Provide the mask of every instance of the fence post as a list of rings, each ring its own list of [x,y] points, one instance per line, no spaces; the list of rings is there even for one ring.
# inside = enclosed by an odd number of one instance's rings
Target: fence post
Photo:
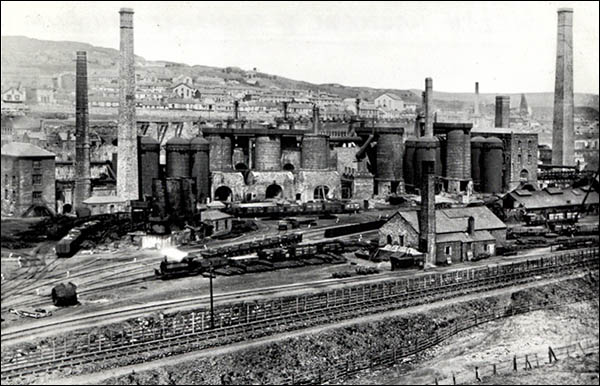
[[[529,361],[527,353],[525,356],[525,370],[530,369],[532,369],[531,363]]]
[[[477,381],[481,382],[481,379],[480,379],[478,371],[478,367],[476,365],[475,370],[475,377]]]
[[[536,367],[539,368],[539,361],[537,353],[535,354],[536,360]]]
[[[513,360],[513,371],[517,371],[517,359],[516,355],[514,355]]]
[[[548,347],[549,363],[552,363],[552,360],[556,361],[558,360],[555,354],[550,346]]]
[[[453,386],[454,385],[456,385],[456,378],[454,373],[452,373]]]
[[[437,375],[435,378],[435,385],[439,385]]]
[[[497,373],[497,368],[495,362],[493,365],[493,374],[496,375]]]

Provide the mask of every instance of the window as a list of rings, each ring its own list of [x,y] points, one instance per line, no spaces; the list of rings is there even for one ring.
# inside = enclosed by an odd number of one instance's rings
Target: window
[[[522,155],[520,154],[518,154],[518,164],[521,164],[522,162]]]
[[[13,175],[12,178],[12,185],[13,187],[16,186],[16,176]]]
[[[404,235],[399,235],[399,244],[400,246],[404,246]]]
[[[445,249],[445,254],[447,255],[451,255],[452,251],[452,247],[450,246],[446,246]]]
[[[10,190],[6,189],[4,191],[4,198],[7,199],[9,198],[9,191]]]
[[[40,174],[34,174],[33,176],[32,174],[33,181],[33,185],[41,185],[42,183],[42,175]]]
[[[32,194],[32,199],[33,203],[37,203],[41,202],[42,198],[42,192],[40,191],[34,191]]]
[[[528,164],[531,164],[532,162],[532,155],[530,154],[528,154],[527,161]]]
[[[41,161],[39,160],[36,160],[32,161],[32,166],[34,170],[38,170],[41,169]]]

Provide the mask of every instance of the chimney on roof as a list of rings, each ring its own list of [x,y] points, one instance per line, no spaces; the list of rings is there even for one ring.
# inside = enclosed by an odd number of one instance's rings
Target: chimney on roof
[[[360,98],[356,98],[355,102],[356,110],[356,115],[358,119],[360,116],[360,104],[361,100]]]
[[[236,100],[234,102],[234,118],[236,121],[239,120],[239,102],[240,101]]]
[[[475,230],[475,218],[472,216],[471,215],[468,219],[467,228],[467,233],[472,236],[474,234]]]
[[[289,102],[287,101],[283,101],[283,119],[287,121],[288,119],[288,106]]]

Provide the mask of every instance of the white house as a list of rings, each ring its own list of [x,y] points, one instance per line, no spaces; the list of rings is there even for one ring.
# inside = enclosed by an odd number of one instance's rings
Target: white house
[[[382,108],[390,110],[396,110],[400,111],[404,110],[404,103],[401,97],[395,94],[391,93],[385,93],[375,98],[374,102],[376,106]]]

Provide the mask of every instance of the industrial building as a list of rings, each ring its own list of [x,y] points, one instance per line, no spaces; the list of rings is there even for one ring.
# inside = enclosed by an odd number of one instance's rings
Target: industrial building
[[[47,211],[54,214],[55,206],[55,154],[33,145],[19,142],[13,142],[3,146],[1,150],[2,188],[2,215],[22,216],[43,214]]]

